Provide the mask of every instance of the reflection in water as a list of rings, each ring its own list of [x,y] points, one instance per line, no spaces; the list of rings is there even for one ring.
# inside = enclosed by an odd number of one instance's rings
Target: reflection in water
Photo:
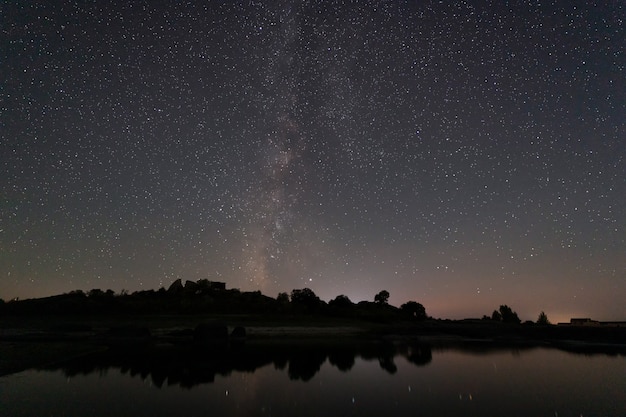
[[[308,344],[263,343],[255,341],[239,347],[178,345],[157,345],[141,348],[122,347],[52,366],[0,378],[0,415],[22,416],[43,415],[135,416],[248,416],[360,415],[429,416],[578,416],[582,415],[623,416],[626,409],[626,358],[623,353],[593,354],[589,351],[578,354],[555,349],[508,347],[494,348],[493,344],[454,345],[446,344],[426,344],[356,343],[315,346]]]
[[[145,379],[150,377],[155,386],[162,387],[165,383],[190,388],[199,384],[212,383],[217,375],[228,376],[234,371],[253,373],[257,369],[272,363],[276,369],[286,369],[290,380],[310,381],[319,371],[326,361],[342,372],[350,371],[358,357],[368,361],[378,361],[381,368],[391,374],[397,373],[397,367],[394,361],[396,356],[401,356],[417,366],[424,366],[432,360],[432,353],[429,345],[415,343],[407,345],[396,345],[389,343],[346,344],[324,345],[267,343],[249,344],[235,346],[215,345],[181,345],[127,346],[114,348],[103,352],[96,353],[47,367],[46,370],[60,370],[67,376],[85,375],[96,372],[100,373],[110,368],[118,368],[124,373]]]

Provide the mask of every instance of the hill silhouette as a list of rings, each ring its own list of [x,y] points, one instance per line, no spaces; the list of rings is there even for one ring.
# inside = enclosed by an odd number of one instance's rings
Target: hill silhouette
[[[482,319],[450,320],[434,319],[428,316],[423,305],[416,301],[410,301],[398,307],[388,304],[389,293],[384,289],[370,301],[352,302],[346,295],[339,295],[328,302],[322,301],[310,288],[294,289],[290,294],[281,293],[274,299],[258,291],[246,292],[235,289],[227,289],[224,283],[205,280],[183,282],[177,279],[168,289],[138,291],[133,293],[122,292],[118,294],[111,290],[92,289],[86,292],[79,290],[55,296],[33,299],[0,302],[0,315],[7,319],[2,327],[21,327],[29,319],[41,328],[52,329],[55,334],[92,329],[94,319],[111,328],[116,328],[130,322],[145,327],[167,328],[176,325],[192,326],[207,318],[218,318],[233,326],[272,327],[291,326],[336,328],[333,334],[342,326],[360,329],[360,333],[377,336],[408,338],[450,336],[464,338],[478,338],[497,342],[504,340],[519,343],[560,342],[568,340],[626,345],[626,325],[605,326],[598,322],[584,321],[595,325],[552,326],[544,313],[540,314],[537,322],[521,322],[514,310],[504,304],[490,316],[485,315]],[[291,333],[292,329],[279,332],[283,335]],[[5,334],[0,339],[8,339]]]
[[[168,289],[138,291],[130,294],[124,291],[118,295],[111,290],[93,289],[87,292],[79,290],[64,294],[36,299],[16,300],[0,304],[0,312],[12,315],[39,315],[50,314],[73,315],[79,314],[96,315],[127,314],[248,314],[337,317],[356,318],[378,321],[388,321],[396,319],[419,321],[427,319],[425,308],[419,303],[412,301],[400,308],[390,305],[385,301],[353,303],[347,296],[341,295],[327,303],[321,299],[309,288],[291,290],[291,294],[281,293],[275,298],[264,295],[260,291],[244,292],[237,289],[227,289],[224,283],[205,280],[183,282],[177,279]]]

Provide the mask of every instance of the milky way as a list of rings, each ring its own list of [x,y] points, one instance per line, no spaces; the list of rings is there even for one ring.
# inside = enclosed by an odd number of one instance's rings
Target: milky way
[[[626,318],[626,101],[625,10],[622,2],[375,2],[68,2],[13,2],[0,4],[0,101],[0,298],[33,297],[94,288],[132,291],[165,287],[176,279],[225,281],[230,289],[259,290],[270,296],[308,286],[326,301],[341,293],[359,302],[386,288],[394,305],[416,299],[435,317],[483,316],[505,302],[529,320],[544,309],[553,320],[577,316],[616,320]]]

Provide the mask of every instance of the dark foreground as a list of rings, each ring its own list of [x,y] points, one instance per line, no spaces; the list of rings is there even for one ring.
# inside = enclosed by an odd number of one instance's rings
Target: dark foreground
[[[206,378],[215,369],[223,372],[240,367],[257,367],[269,362],[282,361],[292,354],[307,356],[309,348],[329,350],[329,355],[344,359],[364,354],[384,358],[385,353],[420,352],[408,360],[428,361],[428,349],[447,346],[461,346],[474,349],[551,347],[581,353],[601,352],[611,354],[626,355],[626,328],[578,327],[570,326],[504,325],[499,323],[431,320],[420,322],[371,322],[326,318],[302,317],[216,316],[152,316],[138,317],[49,317],[4,317],[0,330],[0,376],[29,369],[44,369],[71,363],[79,367],[96,367],[114,363],[120,365],[134,363],[140,358],[139,366],[160,373],[193,368],[189,363],[179,363],[181,357],[194,363],[204,363],[205,370],[197,378]]]

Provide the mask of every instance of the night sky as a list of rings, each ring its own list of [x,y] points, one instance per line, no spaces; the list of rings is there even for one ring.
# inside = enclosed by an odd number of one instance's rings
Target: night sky
[[[0,299],[43,297],[79,289],[146,290],[169,286],[175,279],[224,281],[229,289],[258,290],[269,296],[307,286],[326,301],[344,293],[353,301],[372,300],[378,291],[389,290],[394,306],[413,299],[425,305],[428,314],[440,318],[480,317],[507,303],[524,319],[534,320],[543,309],[553,323],[575,317],[626,320],[626,4],[620,1],[470,2],[398,1],[189,1],[42,1],[3,1],[0,8]]]

